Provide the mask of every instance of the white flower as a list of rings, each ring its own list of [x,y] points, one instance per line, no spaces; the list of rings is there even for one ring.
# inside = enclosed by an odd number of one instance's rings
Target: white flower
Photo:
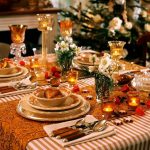
[[[134,20],[138,20],[139,16],[139,15],[141,12],[141,8],[135,7],[133,13],[132,17]]]
[[[126,22],[125,25],[126,28],[130,30],[131,28],[132,30],[133,24],[130,22]]]
[[[70,45],[70,48],[74,49],[78,48],[77,47],[74,43]]]
[[[104,75],[111,64],[111,60],[110,55],[105,53],[103,57],[101,57],[98,69],[100,73],[101,72],[104,73]],[[106,55],[105,56],[105,54],[106,54]]]
[[[149,25],[148,23],[144,25],[144,29],[149,32],[150,32],[150,23]]]
[[[64,49],[68,48],[68,43],[64,42],[66,41],[61,41],[60,46],[60,47]]]
[[[118,17],[114,17],[109,23],[109,29],[112,30],[119,30],[120,29],[122,24],[122,20]]]
[[[66,36],[65,39],[65,41],[71,44],[72,42],[73,44],[73,40],[72,37],[70,37]]]
[[[125,0],[115,0],[115,2],[119,5],[123,5],[125,2]]]
[[[59,44],[58,42],[55,46],[54,50],[57,51],[59,50]]]

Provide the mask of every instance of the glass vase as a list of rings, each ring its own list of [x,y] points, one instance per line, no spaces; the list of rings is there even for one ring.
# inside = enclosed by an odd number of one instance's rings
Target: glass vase
[[[65,59],[65,57],[63,61],[60,65],[62,70],[62,80],[66,81],[67,77],[67,73],[71,70],[72,66],[72,59],[74,58],[71,58],[67,59],[69,58]]]
[[[99,103],[103,103],[105,100],[105,102],[109,100],[110,91],[112,87],[112,80],[108,77],[102,74],[96,74],[95,77],[95,85],[96,97],[96,101]]]

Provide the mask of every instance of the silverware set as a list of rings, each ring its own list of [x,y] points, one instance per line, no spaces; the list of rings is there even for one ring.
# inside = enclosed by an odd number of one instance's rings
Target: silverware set
[[[74,140],[90,134],[94,132],[100,132],[106,129],[107,127],[106,120],[100,120],[92,122],[89,123],[85,122],[85,119],[81,119],[79,120],[72,126],[65,127],[57,129],[52,132],[50,136],[53,137],[57,137],[55,138],[60,139],[64,142],[66,142]]]

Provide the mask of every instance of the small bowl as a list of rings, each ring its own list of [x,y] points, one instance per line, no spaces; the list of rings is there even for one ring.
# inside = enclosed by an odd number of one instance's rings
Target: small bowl
[[[60,87],[62,88],[56,87],[52,87],[44,89],[39,89],[34,92],[33,92],[32,96],[35,98],[36,98],[37,101],[44,106],[54,107],[62,105],[66,100],[68,96],[69,97],[71,93],[72,92],[68,89],[64,88]],[[49,89],[49,93],[50,92],[54,90],[58,90],[60,91],[62,95],[61,97],[57,97],[49,98],[45,97],[46,90],[47,92]]]

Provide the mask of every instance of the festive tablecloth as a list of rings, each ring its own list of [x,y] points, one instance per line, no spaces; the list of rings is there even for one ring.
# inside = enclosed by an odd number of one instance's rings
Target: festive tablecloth
[[[50,124],[48,123],[43,123],[30,120],[24,118],[20,116],[16,113],[16,106],[19,100],[24,96],[28,96],[30,94],[23,94],[21,95],[11,96],[0,99],[0,104],[1,102],[0,109],[0,149],[5,150],[21,150],[25,149],[30,150],[65,150],[63,149],[70,150],[98,150],[96,149],[103,150],[149,150],[150,148],[150,111],[147,111],[144,116],[140,116],[132,115],[133,123],[125,123],[120,126],[116,126],[116,135],[109,137],[101,139],[72,146],[65,148],[61,146],[53,141],[47,136],[42,128],[44,124]],[[93,114],[97,119],[101,117],[99,105],[96,104],[94,100],[88,100],[91,104],[91,109],[89,114]],[[82,88],[93,85],[95,83],[92,77],[87,79],[83,79],[79,82],[79,86]]]

